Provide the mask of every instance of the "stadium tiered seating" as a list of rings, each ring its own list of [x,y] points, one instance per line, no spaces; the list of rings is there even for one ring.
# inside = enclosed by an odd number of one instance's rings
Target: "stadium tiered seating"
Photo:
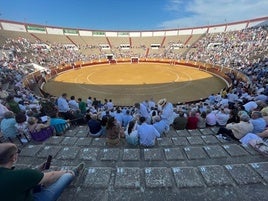
[[[228,190],[234,193],[226,197],[231,198],[241,197],[246,194],[248,189],[256,188],[257,193],[265,190],[268,180],[267,175],[268,162],[263,162],[263,157],[257,152],[250,147],[240,145],[236,142],[219,139],[214,135],[217,128],[209,128],[197,130],[183,130],[179,131],[171,130],[166,136],[159,138],[155,147],[151,148],[147,148],[133,147],[123,142],[117,147],[107,147],[105,138],[94,138],[86,137],[87,133],[87,126],[80,126],[66,132],[64,136],[53,136],[42,144],[35,144],[31,142],[23,147],[17,168],[21,168],[27,166],[34,166],[47,157],[47,155],[52,154],[53,158],[52,166],[56,169],[61,166],[66,167],[71,167],[83,160],[86,164],[86,169],[78,180],[66,190],[61,200],[70,199],[70,196],[74,196],[78,201],[89,196],[93,199],[98,199],[102,200],[106,196],[114,199],[124,195],[138,197],[143,201],[149,196],[155,195],[159,196],[157,200],[167,200],[165,196],[171,196],[170,200],[179,200],[183,194],[187,200],[187,192],[189,198],[194,198],[190,193],[194,193],[200,199],[204,199],[209,195],[209,191],[217,191],[216,195],[225,197],[225,191]],[[140,192],[141,194],[135,196],[134,192]],[[99,191],[107,192],[101,195]],[[74,190],[79,187],[79,192]]]

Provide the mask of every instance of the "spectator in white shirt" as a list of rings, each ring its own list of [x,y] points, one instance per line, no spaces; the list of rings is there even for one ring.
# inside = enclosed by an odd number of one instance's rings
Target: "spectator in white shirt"
[[[68,101],[69,106],[72,111],[78,111],[79,109],[79,105],[77,101],[75,100],[75,96],[71,96],[69,102]]]
[[[67,120],[67,119],[71,120],[76,118],[75,117],[72,113],[69,106],[67,99],[67,94],[65,93],[63,93],[61,97],[58,98],[57,103],[59,112],[59,116],[60,116]]]

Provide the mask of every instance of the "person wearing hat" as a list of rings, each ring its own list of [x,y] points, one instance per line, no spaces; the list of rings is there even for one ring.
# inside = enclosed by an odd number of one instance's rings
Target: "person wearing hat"
[[[160,112],[160,116],[163,121],[169,126],[173,123],[174,118],[173,105],[164,98],[158,101],[158,109]]]

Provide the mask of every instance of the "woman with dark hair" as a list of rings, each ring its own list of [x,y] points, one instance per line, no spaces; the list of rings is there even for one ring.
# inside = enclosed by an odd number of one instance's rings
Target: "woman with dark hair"
[[[238,114],[238,110],[235,108],[231,110],[230,111],[230,116],[227,122],[227,124],[232,123],[239,123],[240,122],[240,118]]]
[[[119,145],[120,141],[120,137],[121,127],[118,123],[116,119],[114,117],[110,117],[107,122],[106,129],[106,136],[107,138],[106,143],[109,145]]]
[[[137,128],[137,121],[135,120],[132,121],[131,120],[127,126],[125,133],[126,142],[131,145],[138,145],[139,143]]]
[[[197,124],[197,128],[202,129],[202,128],[206,128],[206,115],[207,115],[205,111],[202,112],[202,113],[197,116],[198,120]]]

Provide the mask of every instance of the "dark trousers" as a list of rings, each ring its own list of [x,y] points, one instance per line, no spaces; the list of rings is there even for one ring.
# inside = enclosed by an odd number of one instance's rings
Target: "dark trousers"
[[[220,127],[217,133],[217,134],[221,134],[226,137],[232,138],[234,140],[238,140],[234,135],[231,129],[228,129],[224,127]]]
[[[65,119],[65,120],[69,120],[67,119],[71,120],[75,119],[75,117],[72,113],[68,111],[69,112],[59,112],[59,116]]]

